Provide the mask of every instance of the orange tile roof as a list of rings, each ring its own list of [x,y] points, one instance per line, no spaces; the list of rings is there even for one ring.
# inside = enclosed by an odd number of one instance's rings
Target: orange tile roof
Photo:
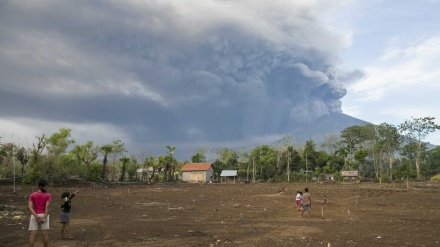
[[[180,171],[206,171],[211,167],[212,163],[187,163],[182,167]]]

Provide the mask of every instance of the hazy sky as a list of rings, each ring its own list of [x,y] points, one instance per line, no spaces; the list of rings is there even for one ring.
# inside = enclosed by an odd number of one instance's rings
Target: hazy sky
[[[440,123],[439,103],[440,53],[440,4],[435,0],[401,1],[372,1],[210,0],[178,0],[70,1],[46,0],[24,1],[0,1],[0,141],[29,145],[35,141],[35,136],[50,135],[62,128],[72,129],[72,136],[80,145],[91,139],[99,146],[120,139],[131,152],[145,152],[151,155],[166,154],[166,145],[176,146],[176,157],[187,160],[199,148],[235,147],[267,144],[280,138],[295,125],[310,122],[324,114],[341,112],[363,120],[378,124],[385,122],[397,125],[410,118],[432,116]],[[435,144],[440,144],[440,132],[427,139]]]

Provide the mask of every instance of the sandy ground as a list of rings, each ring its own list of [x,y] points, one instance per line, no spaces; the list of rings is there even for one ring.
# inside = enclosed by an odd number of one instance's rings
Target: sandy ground
[[[94,246],[98,247],[128,246],[271,246],[326,246],[440,246],[440,185],[433,183],[413,183],[408,190],[405,184],[344,183],[246,184],[202,184],[110,185],[83,184],[47,187],[53,198],[50,208],[50,246],[58,247],[73,246]],[[37,188],[19,185],[14,194],[12,184],[2,183],[0,189],[0,247],[27,247],[29,215],[27,208],[28,195]],[[80,193],[73,199],[71,215],[71,230],[74,240],[62,240],[60,234],[61,225],[59,221],[61,195],[63,191],[74,191],[81,188]],[[303,190],[306,186],[312,195],[312,218],[304,217],[300,218],[295,203],[296,190]],[[319,204],[326,194],[331,202],[327,205]],[[35,246],[43,246],[41,236],[38,236]]]

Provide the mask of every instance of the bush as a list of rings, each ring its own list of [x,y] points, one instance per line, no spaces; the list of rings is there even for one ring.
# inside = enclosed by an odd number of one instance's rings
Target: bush
[[[381,176],[381,182],[386,183],[391,183],[391,179],[388,173],[382,173]]]
[[[87,180],[94,181],[100,181],[102,180],[101,176],[102,170],[102,166],[100,164],[96,163],[92,163],[90,167],[90,169],[89,173],[87,177]]]
[[[436,182],[440,183],[440,174],[438,174],[436,175],[432,177],[431,177],[430,181],[435,182]]]
[[[31,171],[24,175],[22,182],[26,184],[35,184],[42,178],[42,174],[38,172]]]

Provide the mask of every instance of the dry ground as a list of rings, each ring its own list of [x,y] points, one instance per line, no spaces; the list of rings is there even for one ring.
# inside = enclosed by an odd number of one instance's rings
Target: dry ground
[[[272,247],[285,246],[334,246],[440,246],[440,185],[432,183],[415,183],[407,190],[405,184],[342,183],[334,184],[305,183],[285,184],[203,184],[110,185],[70,184],[65,187],[47,187],[53,198],[50,208],[51,215],[50,246],[104,246],[108,247],[123,246],[268,246]],[[9,247],[27,247],[29,214],[26,207],[29,194],[37,188],[19,185],[14,194],[12,184],[2,183],[0,189],[0,246]],[[81,192],[73,199],[71,215],[71,230],[75,240],[60,240],[60,224],[58,220],[60,209],[60,196],[63,191],[72,192],[79,188]],[[300,218],[295,203],[295,191],[304,190],[304,186],[309,188],[313,199],[312,218]],[[322,206],[319,202],[326,195],[330,198],[330,204]],[[41,236],[38,236],[36,246],[42,246]]]

